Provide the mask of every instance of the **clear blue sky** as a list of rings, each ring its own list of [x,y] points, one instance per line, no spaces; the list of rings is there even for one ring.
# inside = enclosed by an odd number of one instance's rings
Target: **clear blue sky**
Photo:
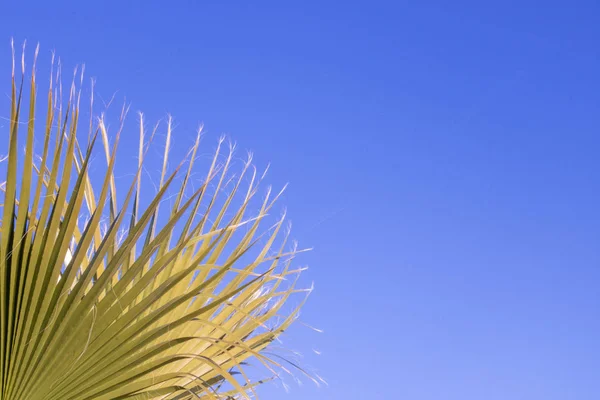
[[[211,138],[230,133],[242,149],[253,149],[260,166],[272,161],[271,183],[292,183],[285,199],[294,226],[295,238],[316,249],[301,260],[311,266],[306,278],[317,285],[301,319],[326,331],[319,335],[299,325],[284,343],[306,354],[305,363],[317,368],[330,384],[324,388],[291,385],[290,394],[270,384],[262,390],[265,399],[558,400],[600,399],[600,23],[600,3],[591,1],[485,1],[345,1],[170,1],[92,2],[78,1],[4,1],[0,7],[1,68],[3,79],[8,79],[9,37],[41,43],[44,53],[54,48],[68,67],[84,61],[90,74],[98,78],[98,92],[109,97],[115,90],[154,119],[170,112],[176,117],[178,137],[190,144],[197,124],[203,121]]]

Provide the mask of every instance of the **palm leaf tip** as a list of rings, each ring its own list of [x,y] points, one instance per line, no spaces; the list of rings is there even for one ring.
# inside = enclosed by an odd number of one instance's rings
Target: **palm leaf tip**
[[[126,129],[124,108],[112,137],[106,117],[90,118],[89,125],[80,123],[82,68],[69,87],[63,94],[60,63],[53,58],[45,106],[39,106],[35,68],[26,77],[24,55],[22,61],[22,79],[16,76],[13,50],[8,156],[2,164],[4,176],[0,235],[0,400],[163,399],[217,399],[254,397],[261,370],[275,376],[290,369],[283,356],[272,356],[266,350],[294,321],[301,305],[290,307],[290,297],[305,292],[297,288],[299,270],[291,267],[297,248],[288,249],[289,230],[283,229],[284,218],[267,225],[278,195],[260,198],[258,188],[264,177],[251,164],[251,157],[237,169],[232,146],[228,153],[221,139],[205,169],[198,168],[199,134],[185,161],[169,168],[169,149],[172,143],[172,119],[166,121],[166,149],[162,157],[159,184],[150,196],[143,178],[150,146],[159,126],[148,132],[140,113],[137,161],[130,182],[115,174],[118,140]],[[90,115],[96,108],[90,95]],[[261,365],[262,369],[250,369],[247,365]]]

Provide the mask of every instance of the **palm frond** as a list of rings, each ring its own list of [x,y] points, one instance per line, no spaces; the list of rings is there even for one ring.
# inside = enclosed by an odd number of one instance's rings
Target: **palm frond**
[[[224,399],[253,397],[260,380],[246,367],[251,359],[275,376],[287,369],[283,361],[263,351],[293,323],[302,304],[289,308],[290,295],[307,292],[296,287],[300,270],[290,268],[296,249],[288,250],[288,235],[283,218],[264,228],[278,196],[269,193],[256,204],[262,178],[248,159],[231,180],[234,168],[232,147],[228,152],[222,138],[199,186],[193,188],[200,134],[185,160],[170,171],[168,161],[173,122],[167,121],[167,139],[158,188],[150,199],[141,197],[143,171],[148,150],[158,128],[148,134],[140,113],[138,159],[134,176],[128,184],[115,175],[117,149],[127,110],[123,111],[116,134],[111,136],[105,116],[91,120],[86,145],[82,145],[79,124],[81,90],[76,75],[63,101],[60,66],[51,68],[44,125],[37,126],[37,89],[34,60],[29,89],[25,89],[25,62],[22,58],[22,79],[17,78],[13,61],[9,139],[0,234],[0,400],[169,399]],[[102,176],[89,168],[100,145],[106,162]],[[36,130],[44,131],[41,154],[35,155]],[[22,129],[26,131],[24,156],[20,155],[19,144]],[[169,209],[164,209],[167,194],[176,193]],[[116,190],[126,188],[119,198]]]

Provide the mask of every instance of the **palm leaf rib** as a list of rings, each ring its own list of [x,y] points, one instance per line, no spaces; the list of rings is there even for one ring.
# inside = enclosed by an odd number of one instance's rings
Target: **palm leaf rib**
[[[112,141],[106,116],[91,119],[84,136],[78,127],[83,70],[75,74],[63,104],[60,62],[53,59],[45,107],[38,106],[35,64],[39,51],[36,47],[31,75],[26,79],[25,56],[21,59],[21,76],[17,78],[13,51],[8,156],[0,168],[4,175],[0,238],[0,400],[193,399],[228,399],[257,397],[255,388],[296,364],[266,350],[295,320],[306,298],[291,308],[290,297],[310,291],[296,288],[301,269],[291,267],[297,248],[288,249],[289,240],[284,217],[267,226],[270,214],[281,193],[273,196],[269,190],[261,202],[257,199],[264,176],[257,173],[250,158],[238,169],[232,145],[227,152],[221,138],[199,185],[197,179],[201,129],[186,158],[174,168],[169,168],[169,150],[173,142],[172,119],[167,118],[165,152],[161,157],[160,180],[153,196],[141,195],[149,146],[160,128],[158,124],[148,133],[141,113],[139,117],[139,145],[134,175],[128,183],[116,178],[117,152],[128,109],[124,106]],[[24,153],[20,155],[19,138],[24,135]],[[106,161],[100,175],[96,166],[102,158]],[[295,369],[316,381],[311,374],[299,368]],[[36,120],[41,108],[47,114]],[[90,100],[90,111],[95,108],[92,94]],[[248,368],[251,360],[259,368]]]

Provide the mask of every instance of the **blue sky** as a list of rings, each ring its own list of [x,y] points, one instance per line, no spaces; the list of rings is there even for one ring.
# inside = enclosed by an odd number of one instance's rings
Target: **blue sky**
[[[316,249],[301,259],[312,267],[304,278],[317,286],[301,319],[324,330],[320,335],[298,324],[283,343],[306,354],[304,361],[328,380],[329,386],[318,389],[307,382],[300,386],[290,382],[290,393],[272,384],[262,388],[263,399],[409,399],[413,400],[600,399],[600,158],[600,46],[600,7],[597,2],[355,1],[254,2],[228,1],[117,2],[25,1],[0,4],[0,40],[5,42],[0,69],[8,84],[9,38],[41,43],[43,53],[55,48],[68,67],[85,61],[89,75],[97,77],[99,94],[108,98],[116,91],[153,120],[172,112],[177,123],[176,140],[191,145],[197,124],[203,121],[210,139],[227,132],[242,149],[253,149],[258,165],[272,164],[270,181],[277,186],[291,182],[285,200],[299,243]]]

